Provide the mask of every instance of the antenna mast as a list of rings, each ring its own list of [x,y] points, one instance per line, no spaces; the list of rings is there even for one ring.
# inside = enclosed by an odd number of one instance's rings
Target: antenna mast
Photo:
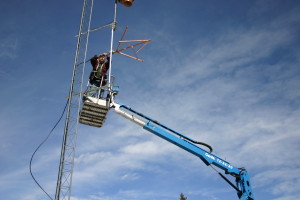
[[[77,45],[75,58],[74,60],[73,71],[70,90],[69,93],[69,98],[66,116],[64,132],[61,151],[60,163],[55,196],[55,200],[70,200],[72,180],[73,169],[74,165],[74,159],[76,144],[76,140],[78,129],[78,119],[79,111],[81,104],[81,95],[73,95],[80,93],[82,90],[83,79],[88,42],[91,19],[92,15],[93,3],[94,0],[84,0],[82,11],[80,27],[79,28],[79,32],[77,36]]]

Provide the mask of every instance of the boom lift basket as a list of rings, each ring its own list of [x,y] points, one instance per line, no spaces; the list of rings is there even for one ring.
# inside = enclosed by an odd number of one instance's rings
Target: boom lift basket
[[[109,101],[108,101],[105,99],[100,99],[88,96],[84,101],[79,116],[79,121],[80,123],[92,126],[98,127],[102,127],[106,119],[107,114],[109,110]]]

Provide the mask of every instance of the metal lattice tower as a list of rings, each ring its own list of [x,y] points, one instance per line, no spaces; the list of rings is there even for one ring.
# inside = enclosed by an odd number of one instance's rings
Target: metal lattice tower
[[[79,31],[77,38],[78,38],[77,43],[76,53],[74,62],[73,71],[70,90],[69,93],[69,98],[66,117],[63,140],[62,144],[60,161],[59,170],[56,189],[55,200],[69,200],[71,192],[72,178],[76,145],[76,140],[78,128],[78,121],[79,111],[81,104],[81,95],[78,95],[82,90],[84,72],[88,42],[91,19],[92,15],[93,5],[93,0],[84,0]]]

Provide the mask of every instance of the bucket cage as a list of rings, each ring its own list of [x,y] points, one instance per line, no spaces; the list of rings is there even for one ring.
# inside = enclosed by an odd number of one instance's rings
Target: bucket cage
[[[111,76],[112,84],[110,85],[105,85],[101,87],[94,86],[89,83],[88,82],[87,88],[83,95],[83,102],[82,107],[79,113],[79,123],[91,126],[98,127],[102,127],[106,119],[107,114],[110,108],[110,104],[113,97],[115,95],[118,93],[119,87],[115,86],[114,85],[114,80],[115,80],[114,76]]]

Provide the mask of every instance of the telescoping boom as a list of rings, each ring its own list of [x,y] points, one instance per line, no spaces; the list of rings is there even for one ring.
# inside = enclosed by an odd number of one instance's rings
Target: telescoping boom
[[[112,107],[114,108],[114,112],[126,118],[142,127],[146,130],[164,139],[169,142],[174,144],[183,149],[193,154],[201,159],[207,166],[211,166],[215,169],[212,165],[213,165],[225,171],[225,173],[235,177],[236,185],[229,181],[222,173],[218,172],[219,175],[237,191],[237,194],[240,200],[254,200],[252,189],[247,171],[243,168],[238,168],[232,165],[228,162],[216,156],[211,153],[212,148],[204,143],[201,144],[207,146],[210,150],[210,152],[206,151],[193,143],[199,144],[200,143],[191,139],[180,133],[175,131],[168,127],[140,113],[125,105],[119,104],[113,102]]]

